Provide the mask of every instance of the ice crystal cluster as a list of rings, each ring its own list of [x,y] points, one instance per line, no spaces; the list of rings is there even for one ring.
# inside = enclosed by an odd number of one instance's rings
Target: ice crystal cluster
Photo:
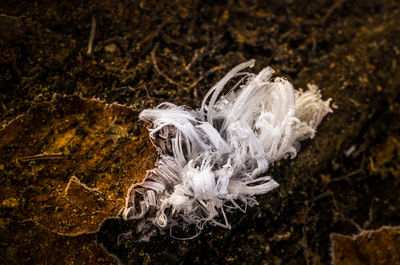
[[[316,128],[326,114],[331,111],[329,104],[330,100],[322,101],[319,89],[314,85],[308,85],[308,90],[295,90],[289,81],[282,77],[273,78],[274,69],[266,67],[257,75],[242,71],[254,65],[255,61],[251,60],[235,67],[208,91],[199,109],[193,110],[170,103],[163,103],[154,109],[146,109],[139,115],[141,119],[151,124],[149,130],[152,143],[156,147],[159,157],[156,168],[148,172],[144,181],[130,188],[122,214],[125,219],[142,219],[162,229],[177,226],[184,226],[194,225],[200,232],[206,223],[230,228],[225,212],[234,209],[239,209],[257,204],[255,195],[264,194],[278,187],[278,183],[265,173],[274,162],[287,157],[294,158],[299,150],[301,140],[314,137]],[[233,79],[240,80],[224,95],[226,84]]]

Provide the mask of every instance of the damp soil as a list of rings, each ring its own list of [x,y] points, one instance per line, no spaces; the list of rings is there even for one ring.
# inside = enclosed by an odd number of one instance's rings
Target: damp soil
[[[400,224],[400,51],[400,2],[395,0],[269,1],[17,1],[0,2],[0,242],[0,264],[194,264],[332,264],[331,235],[348,235]],[[149,242],[137,242],[138,234],[120,243],[118,235],[129,232],[136,223],[124,221],[117,217],[130,185],[141,181],[156,159],[143,123],[136,118],[140,111],[166,101],[196,108],[209,88],[234,66],[251,58],[256,58],[254,73],[269,65],[274,68],[277,76],[285,76],[297,87],[306,88],[309,83],[317,84],[325,98],[332,98],[333,113],[329,114],[318,129],[315,139],[302,143],[302,150],[294,160],[285,160],[275,164],[268,173],[281,184],[277,190],[258,197],[259,205],[243,212],[227,213],[231,226],[229,230],[209,226],[195,239],[182,241],[171,238],[168,232],[155,234]],[[398,240],[382,240],[375,248],[398,248]],[[344,264],[337,257],[334,264]]]

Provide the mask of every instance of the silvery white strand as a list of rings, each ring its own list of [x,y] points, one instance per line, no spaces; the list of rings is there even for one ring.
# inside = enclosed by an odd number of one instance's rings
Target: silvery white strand
[[[144,219],[146,223],[151,223],[162,229],[180,225],[194,225],[200,232],[206,223],[222,226],[226,228],[230,227],[225,214],[225,210],[240,209],[257,204],[254,195],[264,194],[278,187],[278,183],[264,174],[274,162],[289,156],[293,159],[299,150],[301,140],[314,137],[316,128],[326,114],[333,111],[329,108],[330,99],[323,101],[319,89],[314,85],[308,85],[308,90],[295,90],[290,82],[284,78],[272,78],[274,71],[269,67],[264,68],[258,75],[242,72],[245,68],[253,67],[255,59],[236,66],[208,91],[199,110],[194,110],[164,102],[154,109],[143,110],[139,118],[153,125],[149,129],[151,139],[158,152],[159,158],[156,169],[150,170],[142,183],[133,185],[128,192],[125,207],[122,212],[123,219]],[[242,78],[227,94],[221,95],[227,83],[234,77]]]

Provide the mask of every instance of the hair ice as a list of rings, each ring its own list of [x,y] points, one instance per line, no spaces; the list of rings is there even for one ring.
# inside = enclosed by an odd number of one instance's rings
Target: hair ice
[[[274,70],[267,66],[257,75],[241,72],[246,68],[254,66],[255,60],[251,60],[235,67],[209,90],[203,101],[200,109],[192,110],[169,103],[163,103],[154,109],[143,110],[139,118],[152,124],[149,130],[152,143],[156,147],[159,157],[156,168],[148,172],[143,182],[132,186],[128,192],[125,209],[121,212],[124,219],[144,219],[146,223],[151,223],[162,229],[180,225],[195,225],[199,232],[207,222],[228,228],[229,224],[224,210],[241,209],[239,205],[251,206],[257,203],[253,195],[268,193],[279,186],[277,182],[264,174],[275,161],[288,157],[294,158],[299,150],[299,142],[305,139],[314,137],[316,128],[326,114],[333,111],[329,108],[330,99],[323,101],[319,89],[314,85],[308,85],[308,90],[295,90],[290,82],[284,78],[272,78]],[[243,78],[224,96],[222,92],[229,81],[238,76]],[[215,220],[221,213],[225,223]]]

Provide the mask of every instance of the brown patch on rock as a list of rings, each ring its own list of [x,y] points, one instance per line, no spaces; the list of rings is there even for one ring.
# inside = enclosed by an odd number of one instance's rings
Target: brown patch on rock
[[[350,236],[339,234],[331,234],[332,248],[332,263],[335,265],[343,265],[347,264],[360,265],[374,264],[378,265],[391,264],[400,264],[400,227],[383,227],[377,230],[364,231],[357,235]]]

